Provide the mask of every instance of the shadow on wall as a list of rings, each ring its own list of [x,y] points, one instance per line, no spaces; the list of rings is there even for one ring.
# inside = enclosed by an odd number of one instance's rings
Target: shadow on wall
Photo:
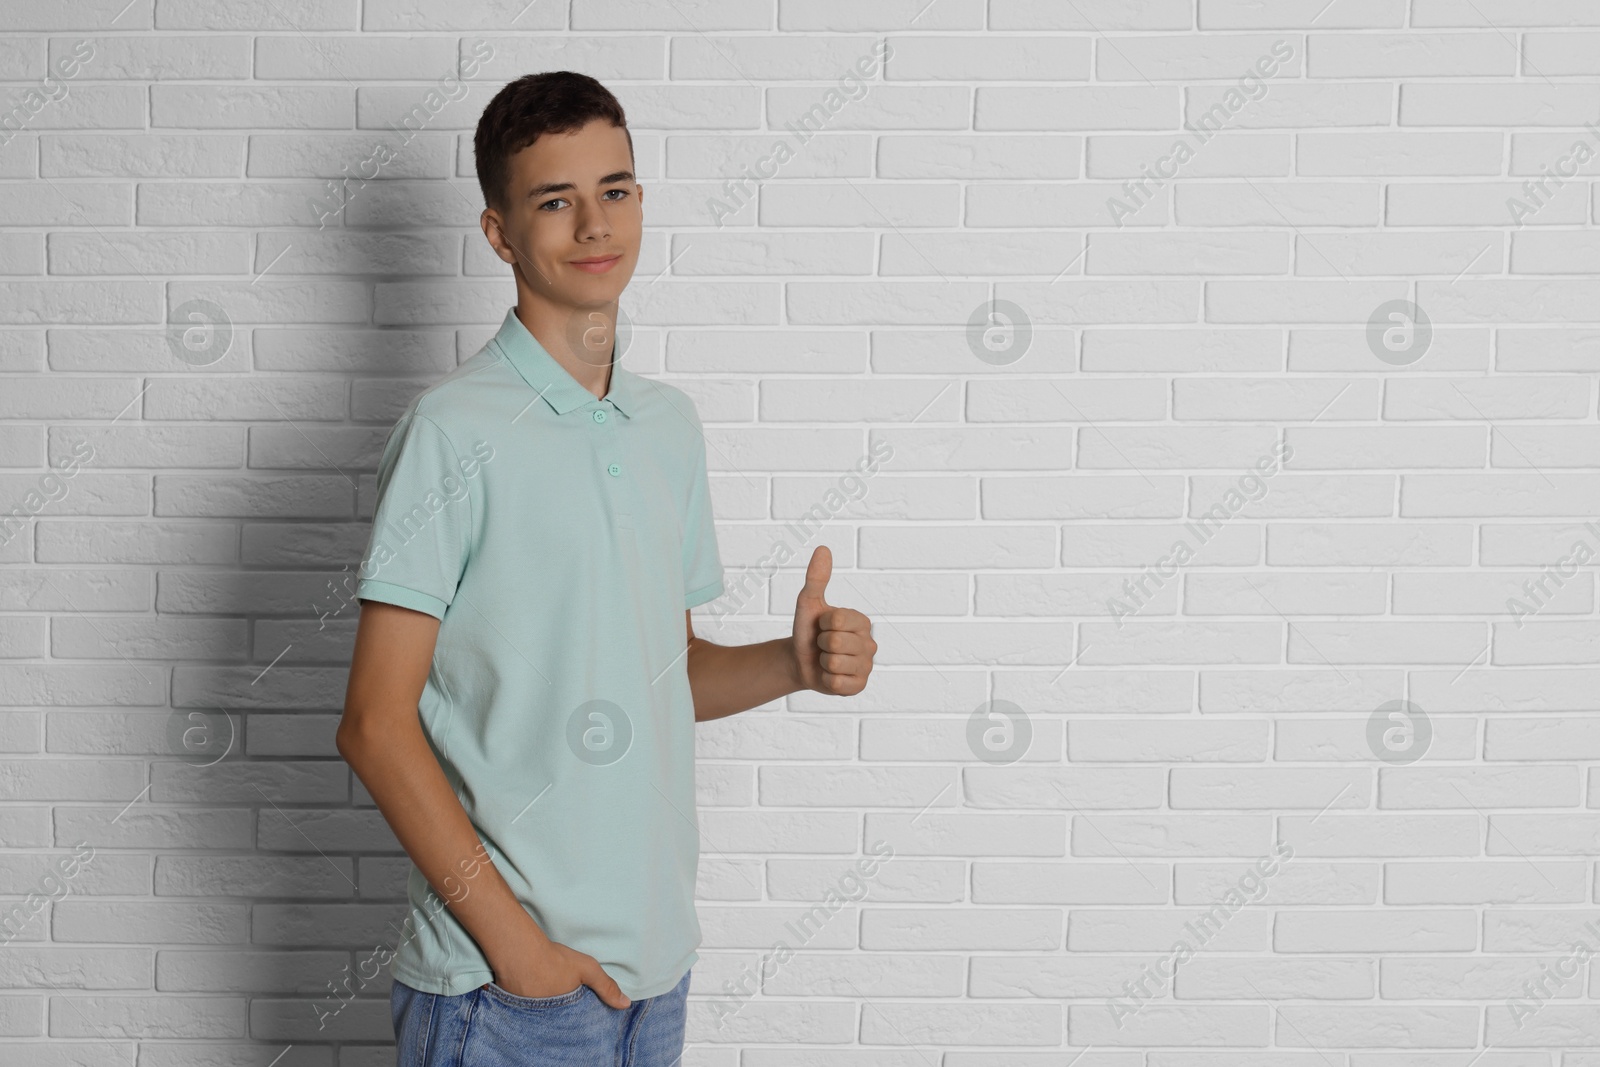
[[[250,257],[231,273],[175,277],[167,286],[167,328],[156,348],[176,374],[155,382],[146,418],[206,420],[180,429],[204,439],[199,473],[157,476],[156,515],[185,516],[186,549],[163,561],[157,610],[194,643],[192,658],[174,667],[169,707],[161,716],[149,791],[97,840],[160,850],[154,869],[159,929],[140,929],[139,940],[169,946],[156,952],[156,987],[163,994],[238,995],[237,1034],[297,1051],[337,1041],[392,1045],[389,960],[403,937],[409,859],[334,745],[360,608],[353,591],[371,531],[376,469],[390,430],[410,401],[492,337],[515,294],[514,284],[477,229],[481,198],[472,169],[471,130],[497,83],[468,84],[493,48],[467,40],[458,66],[426,86],[359,88],[359,132],[250,134],[244,183],[221,185],[213,222]]]

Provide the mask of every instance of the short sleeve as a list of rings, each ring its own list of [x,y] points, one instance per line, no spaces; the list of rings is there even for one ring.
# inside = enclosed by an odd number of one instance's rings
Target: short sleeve
[[[698,417],[693,420],[695,427],[690,487],[683,527],[683,567],[686,610],[708,602],[723,594],[724,574],[717,543],[706,466],[706,448]]]
[[[443,618],[456,592],[465,567],[472,522],[470,483],[450,441],[432,420],[409,411],[396,424],[386,441],[377,476],[377,499],[368,547],[362,562],[356,589],[357,599],[382,601]]]

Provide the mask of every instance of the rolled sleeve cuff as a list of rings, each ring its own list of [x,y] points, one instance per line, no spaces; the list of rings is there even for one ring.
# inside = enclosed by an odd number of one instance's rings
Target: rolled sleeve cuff
[[[363,578],[357,585],[356,598],[384,602],[429,614],[442,620],[448,606],[447,602],[430,594],[395,584]]]
[[[724,586],[724,579],[719,577],[716,581],[686,594],[685,607],[690,609],[715,599],[722,594]]]

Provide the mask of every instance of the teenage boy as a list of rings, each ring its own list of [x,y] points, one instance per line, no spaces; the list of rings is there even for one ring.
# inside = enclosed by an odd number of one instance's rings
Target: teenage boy
[[[698,851],[694,782],[694,724],[756,707],[801,689],[850,696],[864,689],[877,647],[865,614],[825,603],[832,555],[820,546],[810,559],[789,638],[724,647],[694,635],[689,610],[723,593],[699,418],[687,394],[618,365],[614,345],[618,298],[639,260],[643,199],[622,107],[598,81],[569,71],[526,76],[505,86],[486,107],[474,136],[484,235],[515,276],[517,300],[492,341],[408,405],[389,437],[380,462],[372,534],[356,591],[362,604],[338,746],[411,858],[409,918],[393,961],[392,1016],[403,1067],[498,1067],[515,1063],[668,1067],[682,1056],[686,989],[701,937],[694,906]]]

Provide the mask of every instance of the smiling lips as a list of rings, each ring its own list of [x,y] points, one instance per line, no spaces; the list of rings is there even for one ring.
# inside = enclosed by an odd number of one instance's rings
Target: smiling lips
[[[599,274],[607,271],[621,259],[620,253],[605,257],[592,257],[580,260],[571,261],[573,266],[580,270],[593,274]]]

